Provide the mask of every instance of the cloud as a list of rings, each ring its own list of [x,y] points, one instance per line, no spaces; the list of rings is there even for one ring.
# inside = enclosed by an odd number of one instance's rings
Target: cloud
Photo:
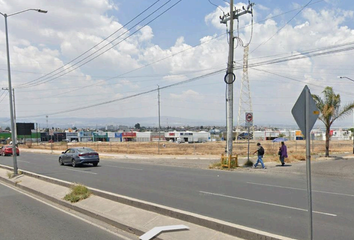
[[[187,79],[188,78],[184,75],[166,75],[168,76],[164,76],[163,79],[164,80],[172,82],[177,82],[182,81]]]
[[[188,90],[184,91],[180,94],[170,94],[171,98],[172,99],[184,101],[190,101],[197,100],[199,101],[204,99],[204,97],[197,92],[192,90]]]
[[[184,26],[180,25],[176,32],[180,33],[175,39],[163,38],[165,22],[160,19],[124,40],[130,34],[139,28],[135,27],[128,31],[129,26],[122,27],[127,21],[126,14],[136,13],[136,7],[128,13],[120,11],[125,2],[104,0],[72,1],[51,1],[37,0],[38,7],[46,6],[47,14],[28,12],[9,18],[11,63],[13,84],[16,88],[23,83],[42,77],[69,62],[94,46],[89,55],[107,43],[106,52],[93,61],[83,64],[92,58],[84,59],[84,56],[69,64],[69,69],[81,66],[67,75],[56,79],[48,78],[48,83],[31,88],[18,90],[18,104],[19,116],[25,116],[30,113],[40,114],[65,109],[72,103],[77,103],[82,106],[124,95],[144,89],[153,89],[160,85],[178,82],[199,77],[197,81],[161,92],[176,102],[183,102],[182,110],[164,111],[178,116],[182,112],[198,118],[208,116],[211,104],[214,111],[222,111],[212,116],[223,120],[225,85],[223,79],[227,65],[229,50],[228,37],[225,33],[226,25],[220,23],[221,10],[216,8],[204,15],[204,26],[195,26],[203,35],[195,39],[195,35],[184,31]],[[322,7],[314,4],[306,8],[287,25],[283,26],[299,10],[284,14],[280,18],[273,18],[263,21],[263,16],[274,16],[287,11],[283,7],[264,4],[255,6],[253,34],[249,52],[249,64],[282,57],[286,58],[292,54],[300,54],[305,52],[339,44],[354,42],[354,32],[352,22],[354,14],[351,8],[345,9],[326,5]],[[308,57],[294,61],[266,65],[248,70],[255,121],[282,122],[293,122],[290,111],[304,85],[308,83],[313,93],[320,93],[326,85],[335,86],[335,91],[343,94],[342,101],[349,101],[351,96],[347,93],[352,84],[348,81],[338,81],[337,75],[352,75],[351,51],[318,57]],[[235,33],[246,44],[251,38],[251,14],[240,16],[239,33],[235,24]],[[25,8],[33,8],[33,4],[28,1],[13,0],[0,3],[0,8],[9,13]],[[241,82],[243,77],[242,69],[235,69],[237,79],[235,83],[235,114],[237,116]],[[151,115],[156,104],[156,95],[144,98],[144,107],[139,114]],[[6,70],[0,72],[2,79],[7,79],[6,62],[6,52],[4,46],[0,51],[0,68]],[[235,45],[234,60],[238,66],[242,65],[244,50],[241,45]],[[130,99],[131,108],[140,108],[141,98]],[[4,29],[0,27],[0,45],[5,46]],[[230,9],[226,2],[221,7],[226,14]],[[118,29],[122,29],[109,39],[103,40]],[[3,101],[1,107],[8,107],[8,101]],[[246,4],[240,3],[235,6],[239,8]],[[207,75],[217,71],[223,72],[213,75]],[[135,115],[136,111],[131,110],[128,114]],[[116,102],[117,108],[123,104]],[[7,81],[0,81],[7,86]],[[122,35],[112,43],[109,42]]]
[[[152,29],[150,26],[146,26],[140,30],[140,36],[139,38],[140,42],[150,41],[154,36]]]
[[[128,86],[130,88],[134,89],[138,89],[139,87],[139,85],[135,84],[132,82],[128,80],[124,79],[122,80],[120,80],[119,83],[123,86]]]

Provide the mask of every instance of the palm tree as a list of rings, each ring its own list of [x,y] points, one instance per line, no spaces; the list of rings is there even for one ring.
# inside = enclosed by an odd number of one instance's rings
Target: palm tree
[[[331,126],[335,120],[346,117],[353,111],[354,107],[354,102],[348,104],[343,107],[340,106],[341,102],[340,95],[334,93],[332,87],[327,86],[323,92],[325,98],[322,100],[320,96],[313,94],[312,96],[315,101],[317,106],[320,111],[319,119],[323,122],[326,128],[326,151],[325,156],[329,158],[329,148],[330,134],[330,130]]]

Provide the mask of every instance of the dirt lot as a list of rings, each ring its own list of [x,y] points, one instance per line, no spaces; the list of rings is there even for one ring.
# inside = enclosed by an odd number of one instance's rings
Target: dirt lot
[[[147,155],[183,155],[206,156],[215,156],[217,159],[225,150],[226,142],[213,142],[189,144],[185,143],[180,144],[168,142],[146,142],[123,142],[117,143],[113,142],[77,143],[71,143],[61,142],[52,144],[48,143],[33,143],[30,145],[21,145],[20,148],[27,148],[65,151],[69,147],[90,147],[99,152],[104,153],[130,154]],[[306,141],[287,141],[286,144],[288,148],[288,162],[305,160],[306,147]],[[353,147],[352,141],[332,141],[330,144],[330,154],[352,153]],[[277,161],[278,158],[277,153],[280,143],[274,143],[270,141],[263,141],[262,144],[266,151],[265,158],[266,161]],[[325,141],[311,141],[311,154],[318,156],[323,156],[325,152]],[[247,141],[234,142],[233,152],[241,157],[247,156],[248,145]],[[250,142],[250,155],[256,150],[256,142]]]

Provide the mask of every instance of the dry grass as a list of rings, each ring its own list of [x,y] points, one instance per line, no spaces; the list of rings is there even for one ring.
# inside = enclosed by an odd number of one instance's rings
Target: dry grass
[[[214,155],[219,156],[226,151],[225,150],[226,142],[213,142],[189,144],[185,143],[180,144],[169,142],[160,142],[160,149],[157,142],[97,142],[91,143],[55,143],[51,144],[46,143],[38,144],[33,143],[31,148],[35,149],[58,150],[63,151],[70,147],[89,147],[99,152],[125,154],[130,154],[153,155],[157,154],[166,155]],[[288,148],[289,161],[305,160],[306,146],[306,141],[287,141],[286,144]],[[270,141],[261,141],[261,143],[265,149],[266,161],[269,160],[275,161],[279,159],[277,153],[281,143],[274,143]],[[349,141],[331,141],[330,146],[330,154],[338,153],[351,152],[353,148],[352,141],[348,140]],[[233,148],[233,152],[241,156],[247,156],[248,145],[247,141],[234,142]],[[325,141],[311,141],[311,154],[324,155],[325,151]],[[256,142],[250,142],[250,156],[256,149]],[[21,147],[26,147],[25,145]]]
[[[15,176],[13,172],[7,172],[7,175],[9,179],[13,178]]]

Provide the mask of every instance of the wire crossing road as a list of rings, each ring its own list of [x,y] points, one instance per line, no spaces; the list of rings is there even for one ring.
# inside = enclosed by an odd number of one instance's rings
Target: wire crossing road
[[[305,174],[281,172],[283,168],[262,170],[240,171],[229,172],[225,171],[194,169],[122,162],[117,159],[102,159],[98,167],[87,166],[76,168],[69,166],[58,166],[58,156],[47,154],[36,154],[23,152],[18,160],[19,168],[40,174],[72,182],[81,183],[91,187],[159,204],[192,212],[284,236],[299,239],[307,239],[308,219],[307,206],[306,179]],[[333,239],[342,240],[351,239],[354,234],[354,207],[354,187],[351,178],[314,174],[313,179],[314,239]],[[333,161],[336,167],[345,164],[346,168],[354,169],[354,161]],[[323,167],[330,168],[331,162],[316,162],[313,166],[313,170]],[[10,157],[0,157],[0,163],[11,166],[12,162]]]

